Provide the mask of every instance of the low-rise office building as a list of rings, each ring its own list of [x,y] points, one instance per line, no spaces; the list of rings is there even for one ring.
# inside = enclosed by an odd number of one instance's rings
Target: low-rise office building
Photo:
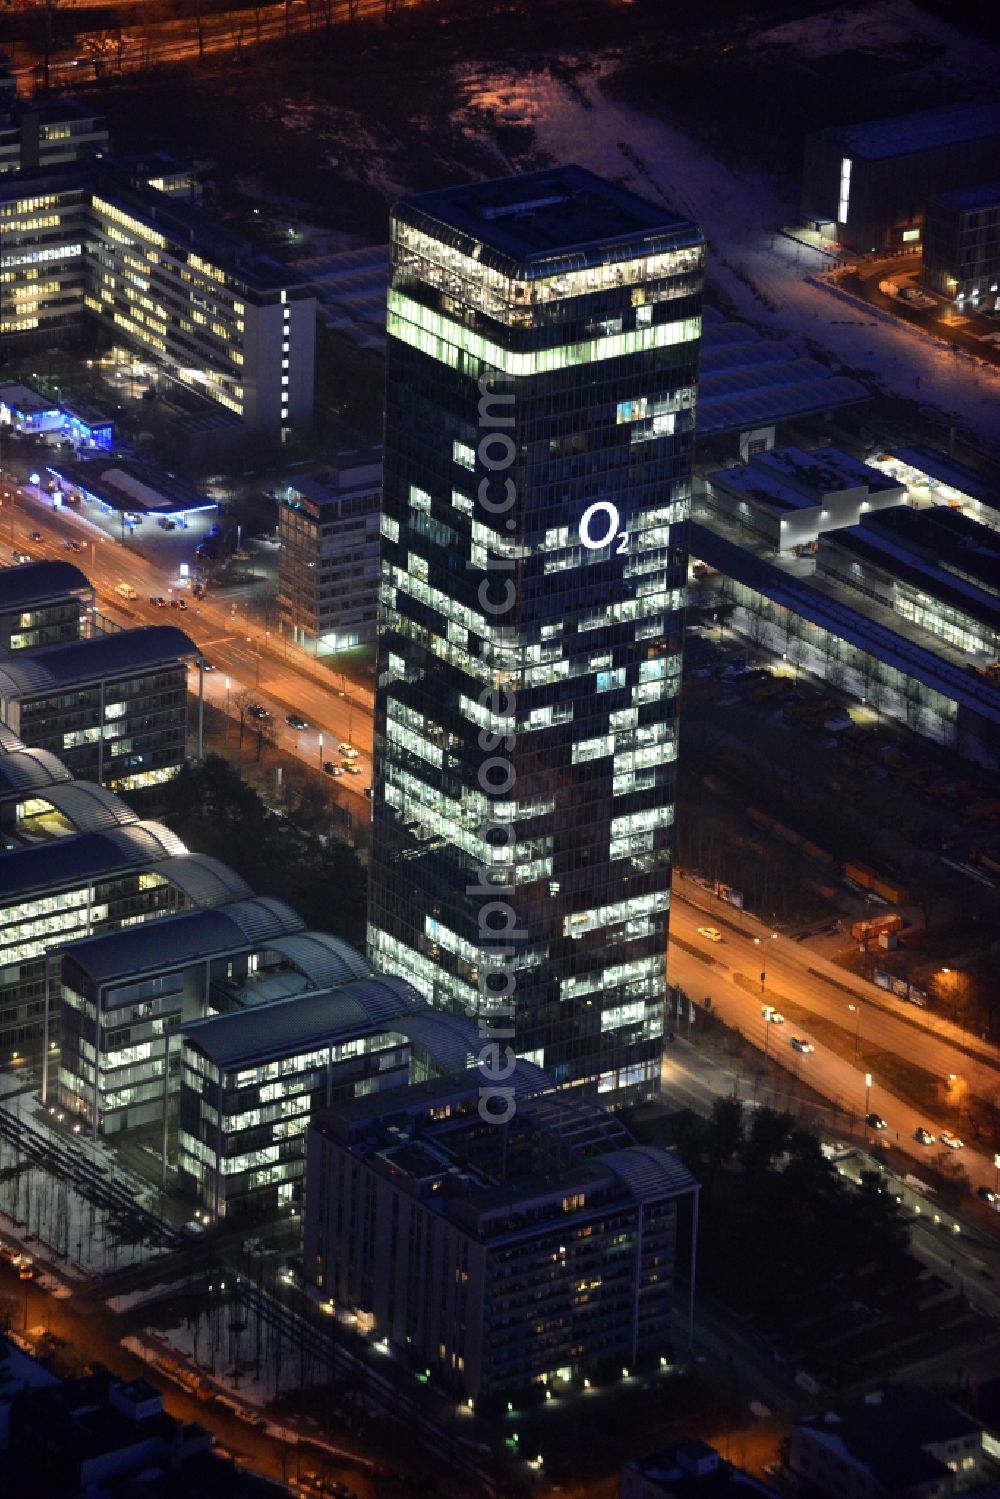
[[[9,849],[0,858],[0,1048],[7,1055],[42,1049],[46,1060],[57,1039],[57,1012],[48,955],[75,939],[144,921],[194,905],[211,906],[250,895],[245,883],[218,861],[188,852],[182,842],[160,824],[130,820],[129,809],[94,798],[86,814],[103,822],[102,828]],[[64,794],[50,787],[47,795],[57,811]],[[79,807],[72,810],[78,819],[86,815]]]
[[[937,1499],[970,1488],[984,1477],[985,1461],[982,1426],[939,1397],[916,1388],[892,1387],[850,1407],[804,1418],[795,1424],[790,1435],[787,1465],[797,1481],[813,1493],[839,1499],[847,1492],[859,1499]]]
[[[503,1124],[480,1114],[483,1075],[477,1068],[376,1096],[360,1097],[319,1114],[309,1129],[303,1259],[306,1287],[315,1298],[344,1313],[365,1310],[375,1336],[473,1399],[597,1371],[642,1369],[669,1357],[674,1339],[673,1269],[678,1203],[697,1194],[697,1182],[671,1151],[636,1145],[620,1121],[596,1105],[554,1091],[542,1070],[520,1060],[505,1085],[517,1105]]]
[[[70,98],[53,98],[28,101],[18,98],[15,87],[9,90],[2,87],[3,81],[11,77],[8,67],[0,64],[0,175],[86,160],[108,151],[109,145],[108,127],[104,116],[89,103]]]
[[[211,906],[192,906],[155,924],[122,928],[73,943],[62,956],[59,1024],[62,1040],[58,1074],[59,1107],[84,1118],[96,1133],[108,1135],[162,1120],[165,1100],[166,1038],[168,1030],[222,1008],[225,1001],[215,986],[240,981],[257,967],[273,941],[302,930],[304,922],[289,906],[274,897],[251,897]],[[174,1049],[174,1068],[167,1073],[166,1094],[173,1097],[179,1088],[179,1046]]]
[[[98,162],[39,167],[0,179],[0,255],[9,277],[0,331],[28,346],[80,336],[87,315],[96,316],[105,327],[178,381],[235,414],[252,430],[277,439],[312,421],[316,300],[299,273],[263,255],[172,189],[172,182],[129,165]]]
[[[121,790],[150,791],[175,775],[185,761],[187,730],[187,666],[200,657],[198,647],[180,630],[172,626],[149,626],[77,641],[0,654],[0,716],[27,745],[50,750],[64,760],[74,774]]]
[[[335,467],[300,475],[279,487],[279,530],[281,546],[279,557],[278,605],[284,628],[298,644],[313,652],[336,651],[375,642],[377,616],[382,465],[379,455],[341,454]]]
[[[314,1110],[337,1099],[397,1087],[409,1080],[411,1057],[410,1020],[420,1016],[447,1039],[450,1033],[413,987],[400,978],[380,977],[346,944],[339,944],[344,980],[324,990],[301,993],[183,1026],[178,1139],[178,1170],[181,1184],[218,1218],[272,1212],[299,1200],[305,1165],[305,1133]]]
[[[807,452],[793,446],[757,453],[746,463],[710,472],[705,479],[705,497],[709,507],[782,553],[815,543],[821,533],[840,527],[854,525],[869,511],[906,502],[906,486],[844,453],[830,447]]]
[[[918,511],[904,505],[862,517],[862,522],[821,537],[817,553],[816,572],[868,597],[966,654],[979,666],[1000,664],[1000,536],[958,511],[944,505]]]
[[[806,139],[802,205],[807,221],[848,247],[863,254],[920,249],[926,205],[937,193],[974,186],[995,175],[1000,138],[1000,101],[989,101],[934,109],[900,117],[821,130]]]
[[[71,563],[60,561],[43,561],[0,569],[0,661],[9,653],[79,641],[89,631],[95,598],[93,587],[85,575]]]
[[[924,238],[922,280],[934,290],[960,303],[968,303],[973,310],[1000,308],[1000,183],[995,182],[938,194],[927,205]]]

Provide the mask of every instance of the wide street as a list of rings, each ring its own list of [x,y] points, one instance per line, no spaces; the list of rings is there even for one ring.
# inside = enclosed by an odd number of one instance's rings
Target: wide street
[[[339,776],[336,784],[357,798],[356,814],[363,815],[365,789],[371,786],[372,689],[317,663],[277,631],[265,628],[237,599],[222,591],[195,601],[178,572],[182,559],[195,569],[194,549],[207,533],[210,515],[192,517],[192,524],[184,530],[161,532],[152,516],[126,541],[114,535],[115,519],[94,513],[94,507],[55,507],[43,489],[24,483],[24,473],[12,504],[6,499],[0,518],[0,559],[10,565],[14,550],[37,560],[60,560],[76,564],[94,584],[99,612],[125,626],[170,624],[182,629],[199,646],[214,670],[205,673],[205,700],[238,720],[238,700],[243,692],[272,713],[278,748],[317,768],[325,761],[340,762],[339,743],[357,745],[359,773]],[[284,724],[288,712],[304,717],[310,727],[299,732]],[[115,592],[120,583],[132,584],[139,597],[127,601]],[[186,608],[153,605],[151,598],[183,598]],[[20,459],[6,464],[5,475],[27,467]],[[190,672],[190,690],[197,695],[198,673]],[[84,550],[75,553],[66,546],[76,540]],[[41,532],[42,541],[30,540],[31,531]],[[33,461],[44,467],[45,457],[41,452]],[[4,492],[14,495],[14,485],[7,481]]]

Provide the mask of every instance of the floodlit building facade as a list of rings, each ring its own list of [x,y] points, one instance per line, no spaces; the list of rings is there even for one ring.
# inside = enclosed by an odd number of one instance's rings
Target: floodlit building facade
[[[825,129],[806,139],[802,205],[806,218],[848,247],[863,254],[921,248],[927,200],[939,193],[973,186],[995,176],[1000,136],[1000,102],[992,101],[933,109],[899,117]]]
[[[312,419],[316,301],[302,278],[220,227],[205,213],[170,190],[171,182],[153,175],[100,162],[45,167],[0,178],[0,273],[6,276],[1,332],[31,344],[78,336],[86,313],[94,315],[133,350],[167,371],[172,377],[236,415],[250,429],[275,438],[309,426]]]
[[[404,972],[436,1007],[498,1015],[509,977],[487,978],[483,921],[497,891],[516,914],[512,958],[516,1048],[563,1083],[580,1081],[622,1100],[655,1091],[659,1074],[693,429],[704,245],[696,227],[576,167],[428,194],[394,210],[388,315],[387,396],[369,943],[376,966]],[[510,825],[502,847],[490,819]]]
[[[512,1085],[518,1094],[516,1111],[503,1126],[483,1119],[478,1106],[482,1078],[478,1069],[373,1097],[362,1097],[319,1114],[309,1130],[303,1258],[308,1293],[344,1314],[364,1311],[374,1334],[472,1399],[524,1390],[532,1384],[654,1367],[670,1355],[674,1333],[673,1273],[678,1202],[697,1195],[697,1183],[670,1150],[637,1146],[619,1121],[595,1104],[552,1092],[549,1081],[529,1064],[519,1063]]]
[[[284,629],[296,642],[312,652],[330,652],[374,643],[376,634],[382,468],[380,455],[340,454],[336,467],[295,477],[279,487],[279,523],[278,606]]]

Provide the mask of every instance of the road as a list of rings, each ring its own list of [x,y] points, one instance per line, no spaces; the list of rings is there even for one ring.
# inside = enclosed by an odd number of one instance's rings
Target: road
[[[861,262],[836,276],[835,283],[871,304],[918,328],[934,337],[963,350],[988,364],[1000,365],[1000,347],[992,341],[983,341],[990,335],[1000,334],[1000,321],[979,315],[971,316],[944,299],[935,298],[936,307],[920,309],[884,292],[880,285],[889,282],[905,284],[921,269],[922,257],[917,254]]]
[[[697,1003],[710,996],[714,1010],[761,1050],[775,1048],[786,1067],[794,1060],[803,1079],[817,1091],[854,1115],[874,1111],[887,1120],[892,1141],[920,1161],[936,1155],[939,1147],[921,1147],[913,1137],[918,1124],[938,1134],[942,1128],[958,1133],[962,1100],[972,1094],[991,1099],[1000,1087],[1000,1061],[994,1048],[936,1016],[917,1010],[841,969],[809,948],[779,935],[748,913],[733,912],[692,880],[675,874],[671,914],[668,974]],[[889,1053],[933,1074],[956,1104],[955,1113],[929,1117],[894,1095],[879,1078],[878,1057]],[[765,1003],[781,1008],[789,1000],[858,1037],[858,1063],[841,1057],[809,1032],[807,1020],[768,1026],[761,1013]],[[957,1154],[973,1185],[995,1187],[994,1144],[985,1140],[982,1150],[968,1147]],[[816,1050],[807,1056],[793,1051],[790,1044],[793,1034],[813,1041]],[[718,930],[723,939],[717,943],[698,934],[699,926]],[[873,1081],[869,1092],[863,1078],[870,1071]]]
[[[0,559],[9,564],[14,549],[38,560],[65,560],[78,565],[94,585],[100,612],[124,626],[171,623],[185,630],[215,669],[205,673],[205,700],[236,717],[241,693],[246,693],[273,714],[279,749],[318,769],[325,760],[340,762],[339,744],[358,745],[357,772],[337,778],[338,787],[353,794],[355,815],[366,816],[365,791],[371,784],[373,690],[345,679],[289,644],[286,638],[249,619],[235,600],[219,592],[195,602],[176,573],[178,549],[186,549],[193,561],[194,548],[209,523],[205,519],[185,533],[161,533],[150,518],[143,525],[149,536],[122,541],[110,534],[111,522],[65,506],[56,509],[40,489],[25,483],[22,471],[13,504],[7,500],[0,521]],[[152,597],[183,598],[187,608],[159,607],[150,602]],[[287,713],[300,714],[310,726],[298,732],[283,723]],[[114,590],[122,582],[131,583],[139,597],[125,602]],[[5,466],[7,476],[27,466],[18,458]],[[197,695],[197,671],[190,672],[190,689]],[[41,532],[42,541],[31,541],[31,531]],[[80,553],[66,547],[70,541],[78,542]],[[164,562],[155,559],[162,549]],[[4,491],[15,493],[8,482]]]

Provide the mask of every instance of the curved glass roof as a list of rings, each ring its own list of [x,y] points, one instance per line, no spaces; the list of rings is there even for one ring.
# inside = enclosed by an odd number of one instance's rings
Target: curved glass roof
[[[15,747],[0,755],[0,801],[15,800],[28,792],[37,791],[62,783],[72,782],[72,774],[56,756],[47,750],[20,747]]]
[[[196,905],[202,908],[211,908],[252,897],[253,893],[246,881],[227,865],[211,856],[188,852],[179,839],[175,839],[177,856],[154,863],[154,871],[163,875]],[[130,828],[121,832],[132,832]]]
[[[271,950],[281,955],[307,978],[314,988],[328,988],[373,975],[374,971],[362,954],[345,941],[331,934],[310,930],[283,937],[270,944]]]

